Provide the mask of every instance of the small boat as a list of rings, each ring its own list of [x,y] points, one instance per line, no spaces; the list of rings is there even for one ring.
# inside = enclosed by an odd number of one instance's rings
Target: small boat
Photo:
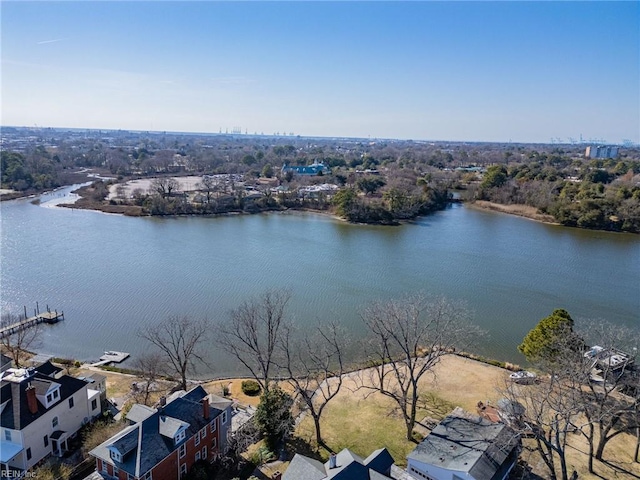
[[[525,384],[530,384],[535,382],[538,376],[534,372],[526,371],[522,370],[522,371],[515,372],[509,375],[510,380],[516,383]]]

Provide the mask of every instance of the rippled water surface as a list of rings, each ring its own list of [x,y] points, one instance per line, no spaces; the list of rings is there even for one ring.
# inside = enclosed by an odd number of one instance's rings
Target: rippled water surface
[[[128,351],[135,355],[144,348],[134,333],[138,328],[173,315],[189,315],[220,320],[244,300],[269,288],[288,288],[292,293],[291,313],[304,328],[327,318],[338,318],[357,339],[363,333],[357,310],[373,299],[395,297],[403,293],[423,291],[466,302],[478,323],[489,332],[478,347],[483,353],[507,360],[521,361],[515,347],[531,327],[555,308],[564,307],[576,318],[601,318],[631,326],[640,323],[640,236],[586,231],[546,225],[507,215],[473,210],[459,205],[407,225],[392,227],[348,225],[323,215],[294,213],[208,218],[132,218],[53,206],[68,194],[69,188],[43,196],[41,205],[34,205],[26,199],[1,204],[2,311],[22,312],[25,304],[32,313],[35,302],[64,310],[66,321],[44,328],[42,352],[84,359],[97,359],[104,350]],[[210,353],[217,374],[228,373],[235,368],[212,348]]]

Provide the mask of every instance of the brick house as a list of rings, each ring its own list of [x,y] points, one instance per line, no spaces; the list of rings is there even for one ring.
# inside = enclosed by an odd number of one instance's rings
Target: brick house
[[[155,409],[136,404],[127,415],[130,425],[94,449],[90,453],[96,460],[96,469],[104,478],[116,480],[176,480],[185,475],[197,460],[212,461],[227,450],[227,435],[231,425],[231,401],[206,392],[203,387],[199,386],[188,392],[179,392]]]
[[[62,370],[48,362],[34,368],[11,368],[1,373],[0,401],[0,466],[3,476],[14,475],[20,475],[49,455],[61,455],[68,449],[68,440],[74,438],[80,428],[101,413],[100,392],[92,389],[86,381],[62,374]]]

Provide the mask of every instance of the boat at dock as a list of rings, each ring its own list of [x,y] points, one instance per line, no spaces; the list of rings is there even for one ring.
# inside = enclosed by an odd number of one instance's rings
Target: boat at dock
[[[515,372],[509,375],[510,380],[516,383],[523,384],[531,384],[536,382],[537,376],[534,372],[526,371],[522,370],[522,371]]]

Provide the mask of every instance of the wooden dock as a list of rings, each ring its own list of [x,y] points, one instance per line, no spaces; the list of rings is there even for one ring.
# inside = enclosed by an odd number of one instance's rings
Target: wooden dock
[[[125,352],[110,351],[106,351],[103,356],[100,357],[100,361],[96,363],[89,365],[93,367],[99,366],[106,365],[110,363],[120,363],[130,356],[130,354]]]
[[[59,312],[56,310],[52,311],[48,309],[46,312],[36,312],[34,316],[22,320],[13,324],[1,327],[0,330],[0,339],[4,338],[26,329],[33,327],[42,323],[54,324],[64,319],[64,311]]]

